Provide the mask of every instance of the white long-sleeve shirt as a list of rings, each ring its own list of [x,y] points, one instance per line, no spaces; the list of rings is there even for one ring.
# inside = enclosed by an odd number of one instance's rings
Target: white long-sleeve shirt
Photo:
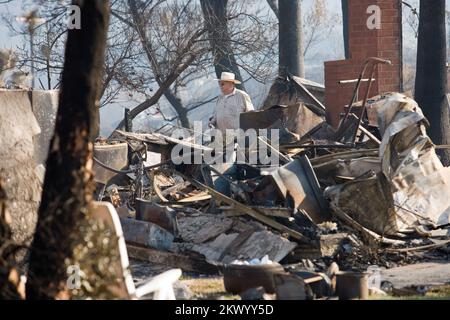
[[[216,105],[215,113],[213,118],[212,123],[215,124],[217,129],[221,130],[224,135],[226,129],[240,129],[240,124],[239,122],[241,113],[250,111],[255,110],[250,97],[247,93],[243,91],[238,89],[234,89],[232,93],[228,95],[221,95],[218,99]]]

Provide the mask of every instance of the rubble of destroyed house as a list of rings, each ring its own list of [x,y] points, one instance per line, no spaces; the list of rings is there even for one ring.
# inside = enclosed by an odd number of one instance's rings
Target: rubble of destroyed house
[[[239,179],[231,181],[231,197],[214,190],[214,180],[223,175],[224,167],[204,164],[172,164],[171,151],[175,145],[188,146],[191,154],[209,147],[157,133],[139,133],[116,131],[112,137],[98,142],[94,150],[98,201],[111,202],[120,219],[129,257],[146,263],[181,269],[190,274],[223,276],[225,290],[244,299],[326,299],[337,297],[342,299],[367,298],[367,294],[391,294],[405,288],[391,275],[412,264],[448,259],[450,211],[450,168],[444,167],[436,154],[436,148],[426,133],[427,122],[414,99],[400,93],[388,93],[350,104],[337,131],[325,122],[325,106],[304,86],[300,78],[292,77],[284,84],[297,94],[272,94],[270,99],[281,103],[258,111],[241,114],[241,129],[280,129],[279,168],[268,168],[263,165],[240,165]],[[443,267],[432,263],[429,268]]]
[[[64,256],[68,279],[61,296],[76,299],[129,299],[180,300],[203,299],[282,300],[358,300],[424,295],[442,286],[450,287],[450,168],[443,165],[439,156],[439,149],[450,149],[450,145],[435,145],[427,133],[430,124],[412,94],[403,90],[405,80],[402,5],[410,7],[419,19],[416,9],[401,1],[377,1],[342,1],[345,60],[324,62],[324,85],[290,74],[293,69],[279,63],[280,71],[263,102],[252,111],[240,113],[239,125],[242,130],[255,130],[257,143],[276,163],[268,161],[245,139],[234,144],[233,155],[224,163],[203,162],[204,153],[222,159],[224,154],[215,154],[217,145],[224,145],[201,132],[185,127],[190,135],[182,137],[174,132],[183,130],[163,115],[166,124],[152,131],[134,131],[130,110],[126,110],[122,126],[107,137],[97,137],[86,170],[94,173],[96,192],[89,191],[85,213],[71,257]],[[41,80],[34,69],[33,33],[36,10],[28,16],[15,19],[29,22],[31,74],[13,70],[13,50],[0,52],[0,73],[7,70],[9,81],[0,78],[0,279],[0,298],[24,299],[31,243],[35,233],[42,190],[46,188],[46,163],[49,151],[59,146],[53,142],[59,97],[59,90],[37,90],[24,84],[29,80]],[[144,25],[123,21],[137,28],[130,45],[140,40],[152,67],[136,66],[145,71],[156,68],[139,81],[134,80],[135,68],[118,64],[113,69],[131,69],[131,79],[108,78],[128,84],[130,101],[151,91],[156,95],[164,89],[195,86],[202,81],[192,76],[191,69],[204,69],[193,52],[197,38],[189,39],[187,48],[172,48],[193,56],[171,61],[169,55],[150,51]],[[205,280],[219,284],[225,292],[193,293],[187,283],[199,285]],[[370,8],[382,9],[382,33],[368,26],[368,21],[379,19],[370,13]],[[52,46],[38,45],[47,60],[49,88],[53,79],[50,70],[50,49],[59,47],[55,41]],[[212,36],[208,34],[215,70],[221,64]],[[170,12],[150,9],[160,15],[164,26],[174,20]],[[129,1],[130,13],[152,6]],[[145,81],[153,84],[153,77],[161,88],[156,92],[151,88],[140,88]],[[139,49],[132,46],[131,57],[141,63]],[[70,262],[82,255],[87,269]],[[217,186],[219,180],[227,184],[230,193],[221,192]],[[90,287],[89,281],[81,281],[88,271],[97,288]],[[322,48],[325,54],[332,50],[331,39],[326,34],[327,46]],[[267,60],[245,58],[246,63],[265,64]],[[325,19],[326,8],[318,3],[315,9]],[[173,83],[168,82],[176,72],[181,77]],[[231,167],[237,171],[233,177],[226,173]],[[163,70],[173,64],[177,72]],[[285,18],[279,10],[277,24]],[[38,252],[46,262],[48,252]],[[232,40],[226,29],[222,38]],[[450,97],[448,93],[445,100],[450,110]],[[418,72],[417,79],[429,81]],[[199,89],[188,94],[196,98]],[[232,51],[225,53],[235,59]]]
[[[446,268],[450,246],[450,168],[443,166],[426,131],[428,123],[419,106],[410,96],[396,92],[370,97],[366,94],[363,101],[354,100],[346,107],[337,130],[326,123],[324,104],[309,91],[307,81],[291,75],[288,79],[278,79],[262,109],[241,114],[241,129],[279,129],[279,147],[270,149],[279,157],[279,166],[240,164],[237,179],[226,178],[231,185],[231,197],[216,191],[213,182],[223,174],[228,165],[174,164],[172,152],[175,146],[184,146],[182,157],[189,158],[199,152],[212,149],[208,141],[203,144],[155,132],[141,133],[116,130],[109,138],[98,138],[94,148],[94,164],[96,191],[93,217],[106,221],[119,236],[118,249],[122,257],[118,263],[125,282],[118,290],[133,292],[132,297],[142,297],[145,289],[134,288],[130,274],[126,272],[131,260],[137,274],[162,273],[160,281],[175,283],[181,274],[177,270],[195,277],[222,277],[226,291],[243,299],[366,299],[368,294],[381,295],[401,293],[416,294],[425,287],[444,283],[450,272]],[[2,167],[2,181],[17,181],[17,177],[26,176],[27,184],[1,184],[16,206],[22,208],[23,215],[36,211],[45,173],[45,155],[38,153],[48,148],[56,111],[56,92],[32,92],[32,100],[27,92],[3,90],[0,97],[9,104],[16,101],[16,110],[0,114],[3,131],[21,127],[28,135],[2,142],[5,150],[18,150],[14,153],[1,151]],[[12,225],[15,240],[26,245],[32,229],[23,224],[36,223],[36,216],[15,216]],[[177,298],[190,299],[190,295],[178,287]],[[176,298],[171,292],[157,297]],[[34,172],[31,164],[34,160],[38,164]],[[377,59],[366,63],[380,63]]]

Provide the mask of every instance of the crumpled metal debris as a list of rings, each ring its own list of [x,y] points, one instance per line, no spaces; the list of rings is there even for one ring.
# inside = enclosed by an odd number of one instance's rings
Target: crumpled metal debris
[[[305,210],[316,224],[323,222],[328,218],[328,209],[319,184],[307,156],[303,156],[271,173],[271,175],[282,195],[291,201],[294,210]]]
[[[450,169],[443,166],[436,154],[434,146],[426,132],[426,121],[420,108],[415,101],[402,94],[395,93],[388,96],[384,104],[377,110],[379,127],[381,133],[383,137],[379,150],[381,166],[381,173],[327,188],[325,194],[333,209],[339,208],[344,211],[363,226],[383,235],[397,235],[401,233],[412,233],[419,225],[439,225],[449,223],[450,217]]]
[[[383,138],[380,148],[380,155],[382,155],[382,170],[385,176],[390,178],[399,229],[410,227],[419,224],[433,224],[442,225],[450,222],[450,199],[448,195],[450,191],[450,168],[445,168],[436,154],[434,145],[426,133],[426,126],[427,122],[416,102],[410,98],[395,93],[378,112],[379,123]]]
[[[286,107],[276,106],[263,111],[243,114],[241,120],[242,128],[284,128],[284,135],[279,136],[287,142],[279,151],[285,163],[276,169],[249,165],[244,171],[255,171],[251,175],[239,174],[232,179],[231,196],[225,196],[213,188],[214,177],[221,176],[222,171],[209,169],[204,165],[190,165],[174,166],[168,158],[171,148],[180,141],[158,134],[117,133],[129,143],[145,143],[145,150],[161,154],[161,163],[143,168],[144,178],[140,184],[135,173],[128,175],[130,185],[118,189],[130,208],[145,203],[155,209],[148,221],[175,234],[174,222],[178,220],[179,232],[170,246],[156,247],[168,257],[160,258],[171,264],[173,256],[202,259],[219,264],[227,264],[236,259],[250,259],[268,255],[271,260],[290,263],[307,255],[314,256],[314,269],[326,268],[326,257],[348,266],[355,265],[352,260],[359,261],[355,269],[367,270],[366,262],[388,265],[388,255],[380,256],[380,245],[408,245],[406,233],[426,238],[428,227],[448,223],[449,217],[450,197],[446,197],[450,180],[449,168],[443,167],[425,130],[426,121],[417,103],[402,94],[387,94],[377,97],[371,109],[371,121],[377,112],[378,129],[367,126],[367,122],[350,113],[355,125],[361,124],[356,132],[357,139],[352,144],[336,139],[336,132],[326,125],[321,115],[307,103]],[[134,227],[136,240],[150,230]],[[262,222],[261,228],[248,228],[257,221]],[[135,197],[137,188],[142,188],[142,197]],[[201,150],[206,147],[194,145],[192,149]],[[133,225],[139,223],[131,219],[126,223]],[[392,256],[402,254],[385,251]],[[172,213],[166,217],[166,208]],[[148,248],[150,244],[140,241]],[[355,132],[349,131],[354,139]],[[350,245],[346,239],[353,239]]]
[[[309,109],[309,107],[302,103],[298,103],[286,106],[284,105],[276,105],[266,110],[260,111],[254,111],[242,113],[240,119],[240,125],[243,130],[252,129],[269,129],[267,130],[278,129],[279,131],[280,144],[293,142],[297,141],[311,130],[324,122],[323,116]]]

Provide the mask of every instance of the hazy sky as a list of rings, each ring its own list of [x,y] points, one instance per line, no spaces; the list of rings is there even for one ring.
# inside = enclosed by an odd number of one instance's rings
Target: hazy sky
[[[306,69],[307,77],[318,82],[323,82],[323,62],[327,60],[338,60],[343,58],[342,25],[337,25],[327,39],[313,48],[306,60]],[[102,124],[103,132],[123,118],[123,106],[128,105],[128,99],[125,95],[122,100],[115,104],[101,110]],[[14,0],[13,4],[0,4],[0,15],[10,16],[11,21],[15,22],[15,17],[22,15],[27,11],[34,9],[28,7],[23,10],[22,5],[22,0]],[[3,23],[0,23],[0,48],[13,48],[22,43],[24,39],[20,37],[12,37],[8,30]],[[404,25],[404,31],[405,35],[404,44],[405,48],[404,52],[407,59],[414,59],[415,53],[416,40],[412,35],[412,29]],[[247,88],[252,97],[258,103],[263,98],[265,87],[254,83],[249,83]],[[341,0],[327,0],[328,7],[331,12],[341,16]],[[219,90],[213,84],[209,87],[201,86],[190,88],[189,95],[198,94],[202,89],[213,90]],[[211,107],[207,106],[199,110],[197,116],[200,118],[207,116]],[[303,9],[306,10],[311,6],[312,0],[303,0]],[[408,0],[413,5],[418,5],[418,0]],[[261,5],[265,5],[265,1],[261,0]],[[450,0],[447,0],[447,7],[450,4]],[[132,102],[132,104],[137,104],[137,102]]]
[[[5,15],[11,14],[13,17],[10,18],[14,20],[14,16],[21,16],[24,12],[22,9],[22,0],[14,0],[12,4],[0,4],[0,15],[7,14]],[[13,47],[20,43],[21,39],[17,37],[12,38],[8,31],[8,30],[3,23],[0,23],[0,48]],[[327,0],[327,4],[330,10],[335,13],[340,14],[341,6],[341,0]],[[306,9],[311,4],[312,0],[303,0],[303,5]],[[406,1],[412,4],[417,6],[419,0],[410,0]],[[447,7],[450,7],[450,0],[446,0]],[[35,9],[33,8],[25,8],[28,9]],[[341,27],[339,25],[338,29]],[[264,5],[264,2],[261,0]]]
[[[2,21],[0,24],[0,48],[12,48],[19,44],[20,43],[20,39],[16,37],[16,38],[11,37],[11,35],[9,31]],[[20,1],[14,3],[14,5],[10,4],[0,4],[0,16],[9,16],[10,14],[14,16],[20,16],[21,12],[20,7],[16,4]]]

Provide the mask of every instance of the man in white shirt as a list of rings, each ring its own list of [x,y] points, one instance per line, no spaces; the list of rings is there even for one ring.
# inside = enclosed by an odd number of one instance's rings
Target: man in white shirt
[[[253,111],[254,107],[249,96],[246,92],[235,88],[235,84],[240,84],[241,82],[235,79],[235,74],[227,72],[223,72],[219,80],[219,84],[222,95],[218,98],[214,115],[210,120],[209,126],[214,127],[222,132],[224,145],[235,142],[226,141],[226,129],[240,129],[240,114],[244,112]],[[224,177],[219,177],[214,183],[216,190],[228,196],[231,196],[231,190],[229,182]],[[228,177],[229,179],[236,180],[239,166],[233,165],[228,170],[224,172],[224,176]]]
[[[222,94],[218,99],[216,105],[215,114],[210,120],[210,124],[222,132],[225,137],[225,129],[239,129],[239,118],[241,113],[254,110],[254,107],[249,96],[246,92],[235,88],[235,84],[240,84],[241,82],[235,79],[235,75],[233,73],[223,72],[219,80],[219,84]]]

